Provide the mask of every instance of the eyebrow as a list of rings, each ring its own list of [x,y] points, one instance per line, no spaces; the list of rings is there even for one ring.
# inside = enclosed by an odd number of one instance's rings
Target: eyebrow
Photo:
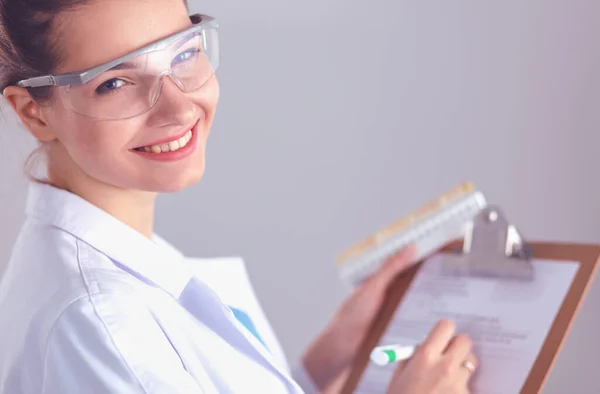
[[[105,71],[106,72],[118,70],[128,70],[133,69],[140,68],[139,64],[130,61],[126,61],[116,65]],[[174,49],[177,50],[196,39],[198,39],[198,34],[190,34],[192,35],[182,37],[182,38],[174,43]]]
[[[200,40],[200,38],[199,34],[190,34],[190,35],[182,37],[180,40],[176,41],[173,45],[174,50],[178,50],[182,47],[189,43],[194,41],[195,40]]]
[[[120,63],[115,66],[106,71],[121,70],[125,70],[139,68],[139,65],[138,65],[133,62],[125,61],[127,62]]]

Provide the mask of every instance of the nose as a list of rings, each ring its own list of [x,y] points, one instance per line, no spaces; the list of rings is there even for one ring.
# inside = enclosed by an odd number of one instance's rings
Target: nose
[[[170,126],[174,125],[183,126],[192,124],[197,120],[199,108],[178,86],[178,82],[173,79],[170,75],[165,75],[159,82],[158,92],[156,94],[158,95],[157,100],[151,112],[149,121],[155,126]]]

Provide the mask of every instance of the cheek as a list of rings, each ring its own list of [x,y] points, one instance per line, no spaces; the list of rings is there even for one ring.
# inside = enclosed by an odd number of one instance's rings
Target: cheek
[[[80,168],[89,173],[93,173],[111,168],[112,167],[121,166],[126,157],[128,145],[131,133],[128,132],[132,127],[114,122],[96,122],[87,118],[77,117],[72,117],[68,121],[64,122],[59,138],[73,160]]]
[[[220,97],[220,89],[218,81],[215,75],[204,85],[204,87],[196,92],[191,96],[197,106],[201,108],[206,116],[206,120],[208,123],[212,123]]]
[[[103,157],[105,160],[118,158],[119,154],[123,152],[126,141],[119,138],[119,134],[112,130],[107,130],[101,127],[79,128],[74,134],[67,147],[72,156],[80,160],[96,160]]]

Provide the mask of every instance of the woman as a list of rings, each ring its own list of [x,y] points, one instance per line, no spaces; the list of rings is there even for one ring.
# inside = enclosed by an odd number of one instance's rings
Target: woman
[[[27,205],[27,216],[0,287],[0,393],[282,393],[323,392],[347,372],[383,298],[387,283],[411,262],[410,249],[396,255],[350,297],[307,351],[293,374],[271,355],[210,288],[191,274],[180,253],[153,233],[154,204],[157,193],[178,191],[198,181],[203,175],[206,144],[220,93],[214,72],[218,65],[216,22],[208,16],[190,16],[183,0],[5,0],[1,3],[0,84],[5,98],[30,133],[38,140],[47,163],[47,177],[31,183]],[[389,387],[389,394],[466,393],[475,360],[468,337],[455,334],[452,322],[439,322],[408,364],[398,366]]]

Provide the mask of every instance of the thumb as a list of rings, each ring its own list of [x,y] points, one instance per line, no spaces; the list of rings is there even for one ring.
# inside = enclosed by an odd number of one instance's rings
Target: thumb
[[[388,258],[376,274],[377,280],[380,284],[385,286],[395,278],[399,274],[405,270],[413,264],[416,257],[416,247],[413,245],[409,245],[402,248],[396,253]]]
[[[393,394],[402,393],[406,392],[406,382],[403,381],[407,379],[407,376],[410,381],[410,371],[407,371],[407,367],[411,359],[403,360],[398,362],[389,381],[387,390],[386,391],[387,394]]]
[[[408,364],[408,361],[409,363],[410,359],[404,359],[406,360],[402,360],[396,363],[392,379],[402,374]]]

